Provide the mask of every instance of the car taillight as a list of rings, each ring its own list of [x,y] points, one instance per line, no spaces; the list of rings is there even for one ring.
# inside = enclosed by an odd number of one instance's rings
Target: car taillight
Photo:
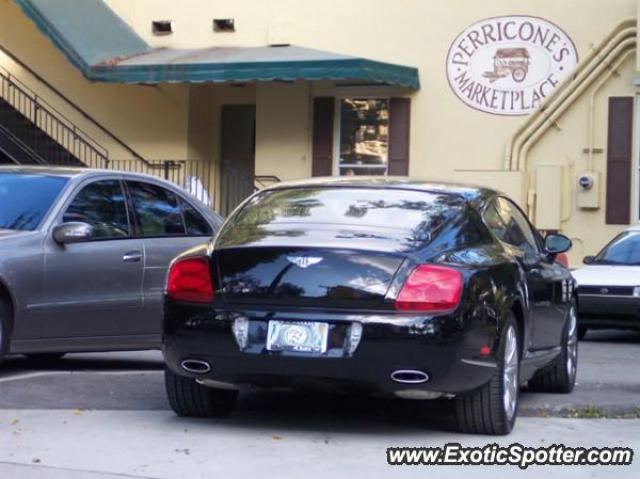
[[[166,291],[167,297],[173,300],[180,301],[202,303],[209,303],[213,301],[214,295],[208,259],[204,257],[189,257],[175,261],[169,271]]]
[[[458,270],[448,267],[424,264],[415,268],[405,282],[395,302],[395,309],[403,311],[440,311],[453,309],[459,304],[462,293],[463,283],[461,274]]]

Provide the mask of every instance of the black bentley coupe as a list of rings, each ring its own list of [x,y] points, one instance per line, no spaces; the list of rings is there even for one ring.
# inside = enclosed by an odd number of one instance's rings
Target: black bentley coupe
[[[554,258],[571,247],[570,239],[555,233],[543,239],[516,204],[502,194],[488,189],[439,184],[399,178],[350,178],[283,183],[256,193],[235,210],[210,244],[184,253],[173,262],[167,279],[163,347],[167,367],[165,379],[168,397],[173,410],[181,416],[219,417],[230,413],[242,386],[330,389],[419,400],[444,397],[453,399],[460,430],[473,433],[508,434],[515,423],[520,386],[528,382],[528,390],[567,393],[573,389],[577,368],[576,306],[574,281],[569,271]]]

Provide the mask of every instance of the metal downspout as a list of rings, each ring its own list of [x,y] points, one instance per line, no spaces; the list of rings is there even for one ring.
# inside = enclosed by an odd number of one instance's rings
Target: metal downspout
[[[620,55],[625,55],[629,52],[635,50],[636,44],[635,36],[632,38],[628,38],[617,46],[603,61],[598,63],[598,66],[587,75],[576,88],[571,89],[570,93],[564,97],[562,102],[554,104],[554,109],[532,128],[530,133],[527,134],[522,143],[520,149],[516,152],[515,165],[519,171],[523,171],[526,166],[526,158],[529,150],[549,127],[553,126],[556,121],[573,103],[582,93],[591,86],[593,80],[597,78],[606,70],[610,68],[611,62]]]
[[[600,89],[626,60],[628,56],[634,53],[635,49],[630,49],[622,55],[616,63],[611,67],[594,87],[590,95],[589,102],[589,119],[588,142],[588,154],[587,171],[593,171],[593,154],[595,139],[595,99],[596,95]]]
[[[636,36],[636,18],[631,18],[623,21],[596,47],[588,53],[571,77],[567,78],[559,87],[555,89],[539,108],[524,122],[508,140],[504,162],[504,169],[509,170],[519,170],[519,164],[515,169],[513,163],[514,153],[519,151],[522,144],[538,126],[539,119],[548,115],[547,111],[555,109],[557,104],[561,103],[569,94],[570,88],[567,87],[577,81],[583,81],[583,77],[588,77],[590,73],[584,74],[584,70],[593,69],[600,62],[609,56],[600,53],[612,49],[630,35]]]

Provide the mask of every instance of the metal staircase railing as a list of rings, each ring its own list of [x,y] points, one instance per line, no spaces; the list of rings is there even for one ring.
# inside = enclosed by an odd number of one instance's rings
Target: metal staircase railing
[[[250,174],[235,167],[232,161],[227,160],[223,160],[220,182],[221,191],[219,212],[224,216],[228,216],[242,201],[255,192],[260,190],[270,185],[282,181],[276,175],[258,175]]]
[[[39,136],[32,132],[32,136],[18,135],[0,124],[0,131],[16,145],[23,149],[31,164],[52,164],[42,144],[52,140],[69,153],[78,166],[145,173],[166,179],[183,187],[211,207],[218,203],[218,210],[223,214],[228,214],[243,200],[252,193],[281,180],[275,175],[250,175],[235,168],[232,162],[223,161],[220,179],[216,176],[215,163],[198,160],[147,160],[57,89],[44,78],[1,45],[0,50],[41,84],[56,98],[62,101],[131,155],[131,159],[114,160],[110,158],[108,150],[102,146],[90,135],[78,127],[63,114],[0,65],[0,107],[3,100],[34,126],[33,130],[41,130]],[[216,183],[221,187],[221,195],[215,196]]]
[[[45,86],[47,90],[54,94],[55,97],[60,99],[66,104],[83,116],[86,120],[108,136],[112,140],[120,146],[130,154],[132,158],[144,164],[148,165],[151,163],[143,157],[125,142],[83,109],[43,77],[4,46],[0,44],[0,51],[27,72],[41,84]]]
[[[226,216],[240,203],[254,192],[281,181],[276,175],[252,175],[235,167],[232,161],[223,161],[218,178],[216,164],[210,161],[194,160],[153,160],[143,164],[126,160],[112,160],[109,164],[111,169],[148,174],[163,178],[176,184],[192,194],[205,204],[218,210],[222,215]],[[217,188],[220,188],[220,195],[215,194]]]
[[[108,168],[109,156],[108,151],[51,105],[32,91],[2,67],[0,67],[0,98],[12,107],[24,117],[84,165],[95,168]],[[35,132],[30,136],[30,141],[23,141],[41,157],[45,156],[37,148],[39,140],[39,146],[43,146],[43,137]]]
[[[48,165],[48,163],[42,158],[31,148],[9,130],[0,123],[0,156],[8,159],[9,163],[21,164],[25,163],[35,165]]]

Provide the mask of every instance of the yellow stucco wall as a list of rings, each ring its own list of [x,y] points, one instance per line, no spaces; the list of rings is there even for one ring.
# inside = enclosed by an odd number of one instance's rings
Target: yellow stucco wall
[[[471,110],[452,94],[444,72],[446,53],[455,36],[470,24],[481,19],[499,15],[520,14],[539,16],[556,23],[572,37],[581,56],[623,18],[635,16],[637,3],[633,0],[588,1],[572,0],[540,0],[520,2],[516,7],[511,0],[427,2],[420,0],[405,0],[399,4],[382,0],[346,2],[342,0],[328,0],[321,2],[301,2],[294,0],[237,0],[233,2],[188,0],[177,2],[158,0],[107,0],[108,4],[128,21],[144,39],[155,46],[189,47],[211,45],[263,45],[268,42],[270,27],[287,26],[291,44],[357,55],[389,62],[418,66],[421,75],[422,89],[412,104],[412,155],[411,174],[420,175],[450,176],[455,168],[501,168],[506,138],[522,121],[521,117],[501,117]],[[168,36],[152,36],[150,25],[153,19],[174,19],[175,34]],[[235,18],[237,33],[213,33],[211,26],[212,18]]]
[[[312,122],[310,105],[312,87],[307,83],[285,84],[281,83],[259,84],[257,90],[256,131],[256,175],[274,175],[286,179],[302,178],[310,175],[311,167],[311,130]]]
[[[608,100],[609,96],[634,96],[633,82],[637,75],[635,68],[635,58],[631,55],[615,72],[603,88],[595,91],[595,84],[586,94],[581,96],[559,120],[556,127],[552,128],[532,150],[529,156],[528,170],[534,173],[539,165],[557,164],[563,167],[563,189],[560,207],[562,220],[561,228],[574,239],[574,247],[571,253],[571,259],[575,263],[588,254],[594,254],[625,226],[605,225],[606,165],[607,144]],[[584,210],[577,207],[576,198],[579,188],[577,184],[578,176],[587,171],[593,171],[600,174],[601,182],[599,192],[600,208],[595,210]],[[589,148],[589,98],[594,94],[594,133],[593,148],[601,152],[594,153],[591,167],[588,153],[582,150]],[[632,218],[638,218],[637,157],[637,147],[633,147],[632,153],[635,158],[632,177]],[[535,174],[532,174],[532,188],[536,190]],[[637,143],[637,132],[633,141]],[[634,131],[638,130],[635,124]]]

